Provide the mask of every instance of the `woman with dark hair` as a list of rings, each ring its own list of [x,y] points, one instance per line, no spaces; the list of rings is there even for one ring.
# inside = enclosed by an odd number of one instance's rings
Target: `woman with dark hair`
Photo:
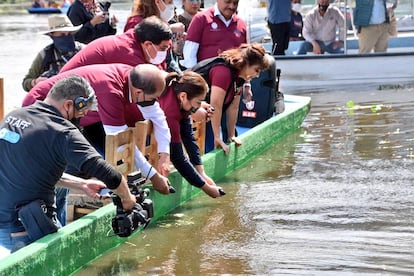
[[[206,152],[213,150],[214,148],[221,147],[227,155],[230,151],[227,142],[235,142],[237,146],[242,144],[240,140],[236,137],[236,124],[241,94],[245,83],[249,83],[251,79],[259,76],[260,72],[269,68],[269,58],[263,46],[257,43],[251,44],[243,44],[238,47],[224,51],[218,57],[212,58],[202,61],[192,68],[193,71],[200,72],[210,86],[210,93],[207,98],[207,102],[215,109],[213,116],[211,116],[211,122],[207,123],[206,140]],[[223,130],[223,140],[220,135],[220,126]],[[222,117],[226,119],[222,123]]]
[[[172,18],[173,20],[175,7],[173,0],[135,0],[133,4],[132,11],[130,15],[127,19],[126,24],[124,28],[124,32],[130,29],[135,27],[136,24],[140,23],[143,19],[154,15],[163,20],[164,22],[169,23]],[[180,33],[184,32],[184,25],[181,23],[170,24],[171,31],[174,33]]]
[[[166,77],[167,88],[163,94],[158,100],[166,116],[168,125],[171,133],[170,154],[170,160],[179,173],[192,185],[201,189],[208,195],[214,198],[225,194],[221,187],[216,186],[215,182],[205,173],[204,168],[202,164],[200,150],[194,138],[193,133],[190,115],[196,112],[200,107],[208,91],[208,86],[203,77],[196,73],[189,71],[185,71],[181,77],[175,72],[169,73]],[[188,157],[184,153],[183,144]]]

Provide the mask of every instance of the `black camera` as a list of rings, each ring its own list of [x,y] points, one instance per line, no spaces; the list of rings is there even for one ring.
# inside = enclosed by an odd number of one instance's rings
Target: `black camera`
[[[51,69],[47,71],[42,74],[41,77],[49,78],[58,74],[59,73],[58,71],[54,69]]]
[[[104,12],[108,12],[111,5],[111,2],[107,1],[103,2],[99,2],[100,9]]]
[[[130,236],[133,232],[141,226],[144,228],[148,225],[151,219],[154,215],[153,203],[151,199],[148,198],[149,194],[149,189],[142,189],[142,185],[144,184],[146,179],[142,177],[141,172],[137,171],[138,172],[131,173],[127,176],[127,180],[129,188],[131,192],[136,198],[136,203],[132,210],[125,211],[122,206],[121,198],[113,192],[111,195],[113,202],[116,207],[116,214],[112,221],[112,227],[115,234],[121,237],[126,237]]]

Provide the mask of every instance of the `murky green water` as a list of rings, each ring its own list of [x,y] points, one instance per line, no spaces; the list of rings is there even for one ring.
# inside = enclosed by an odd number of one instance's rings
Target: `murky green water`
[[[226,196],[217,200],[201,195],[142,233],[90,264],[74,275],[320,275],[412,275],[414,268],[414,187],[414,154],[414,91],[410,88],[399,90],[312,93],[312,108],[301,129],[286,138],[243,168],[221,181],[227,192]],[[354,108],[350,109],[346,106],[349,101],[354,101]]]

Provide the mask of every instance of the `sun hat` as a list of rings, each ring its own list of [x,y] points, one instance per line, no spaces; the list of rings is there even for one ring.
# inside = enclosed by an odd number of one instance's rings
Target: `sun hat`
[[[59,31],[64,32],[75,32],[79,30],[82,26],[82,25],[77,26],[73,26],[73,25],[69,18],[64,14],[56,14],[48,17],[48,21],[49,29],[50,30],[43,32],[40,33],[45,35],[50,33]]]

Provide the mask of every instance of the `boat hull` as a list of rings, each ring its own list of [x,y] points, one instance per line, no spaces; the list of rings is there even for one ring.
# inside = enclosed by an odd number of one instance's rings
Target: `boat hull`
[[[400,85],[413,83],[414,79],[414,52],[408,52],[381,54],[359,54],[337,55],[312,56],[310,57],[302,56],[277,58],[277,67],[281,69],[282,75],[280,85],[282,92],[290,94],[298,94],[302,93],[335,88],[339,89],[351,86],[361,86],[362,84],[366,87],[373,85],[379,86],[384,85]]]
[[[277,68],[281,69],[281,75],[280,90],[288,94],[295,94],[335,88],[339,89],[342,87],[367,85],[399,85],[414,82],[414,36],[410,34],[402,35],[401,36],[389,39],[388,49],[386,53],[380,53],[358,54],[358,39],[347,39],[347,49],[346,54],[327,54],[317,55],[310,53],[306,55],[297,55],[296,53],[299,47],[302,42],[297,41],[289,43],[289,47],[286,56],[275,56]],[[271,44],[267,43],[264,45],[268,52],[271,48]]]
[[[29,8],[28,11],[28,13],[35,14],[49,14],[58,13],[62,13],[61,9],[59,8]]]
[[[109,204],[75,221],[60,229],[57,233],[51,234],[25,247],[1,260],[0,265],[0,275],[69,275],[105,252],[126,241],[128,239],[115,236],[108,237],[108,233],[111,233],[111,220],[115,213],[114,204]],[[217,181],[229,173],[243,166],[253,158],[265,150],[285,136],[299,128],[310,109],[311,99],[307,97],[285,95],[285,102],[286,110],[238,136],[243,142],[243,146],[236,148],[232,142],[229,157],[220,149],[215,150],[203,156],[203,161],[206,172]],[[154,203],[155,212],[154,221],[183,204],[202,191],[190,185],[175,171],[170,174],[169,179],[177,192],[168,196],[159,194],[151,190],[150,196]]]

